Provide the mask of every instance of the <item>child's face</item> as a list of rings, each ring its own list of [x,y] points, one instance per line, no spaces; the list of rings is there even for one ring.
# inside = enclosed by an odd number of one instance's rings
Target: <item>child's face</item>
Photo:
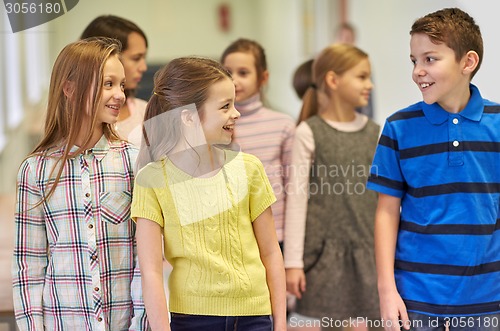
[[[97,111],[97,124],[107,123],[108,124],[112,124],[116,123],[120,109],[123,105],[125,101],[124,87],[125,83],[125,74],[123,66],[118,57],[119,56],[112,56],[106,61],[103,72],[103,85],[101,89],[101,101]]]
[[[207,144],[211,145],[216,144],[226,145],[231,143],[235,122],[240,116],[239,112],[234,108],[235,92],[235,87],[233,82],[228,78],[213,84],[209,90],[209,97],[202,107],[201,111],[203,115],[201,123]]]
[[[143,73],[147,70],[146,57],[147,50],[146,43],[144,39],[138,32],[133,32],[129,34],[127,42],[127,49],[122,52],[121,57],[122,62],[125,69],[126,79],[126,89],[135,89],[141,80]]]
[[[338,79],[339,80],[337,92],[340,99],[354,108],[366,106],[368,102],[373,85],[371,79],[371,68],[369,60],[367,58],[360,61],[357,65],[343,73]]]
[[[411,35],[410,46],[410,58],[414,65],[412,76],[414,82],[416,83],[422,94],[424,102],[428,104],[438,103],[446,110],[448,105],[453,105],[457,100],[461,100],[461,96],[464,84],[468,87],[469,79],[469,75],[464,74],[464,58],[457,63],[454,51],[443,43],[437,44],[433,43],[427,35],[419,33]]]
[[[232,75],[232,76],[236,90],[236,102],[240,102],[245,101],[259,92],[259,86],[254,56],[250,53],[237,52],[228,54],[226,57],[223,64]]]

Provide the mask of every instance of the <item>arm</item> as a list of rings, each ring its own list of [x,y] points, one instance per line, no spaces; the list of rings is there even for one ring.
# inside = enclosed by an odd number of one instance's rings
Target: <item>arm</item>
[[[384,321],[386,331],[391,331],[400,330],[399,325],[399,321],[408,321],[408,316],[406,308],[402,299],[397,290],[395,281],[394,270],[395,254],[398,228],[400,219],[400,213],[401,199],[396,197],[380,193],[375,218],[375,247],[376,263],[378,279],[378,287],[380,303],[381,316]]]
[[[26,160],[21,166],[18,174],[17,197],[15,219],[15,238],[12,269],[14,309],[18,326],[21,331],[27,331],[44,330],[42,301],[44,282],[48,260],[48,254],[47,235],[45,225],[45,215],[43,210],[42,197],[36,183],[36,175]]]
[[[261,259],[266,270],[266,274],[267,284],[270,292],[274,329],[276,331],[286,331],[286,299],[285,276],[282,254],[277,240],[271,208],[269,207],[253,221],[253,227],[255,235],[259,248]]]
[[[142,285],[144,301],[150,326],[153,331],[162,330],[166,330],[170,331],[167,302],[163,285],[163,262],[162,245],[162,230],[159,224],[144,218],[138,218],[136,235],[139,261],[141,265]]]
[[[134,264],[133,277],[131,283],[131,296],[133,304],[133,311],[134,311],[129,329],[129,331],[137,331],[148,330],[148,321],[144,304],[142,292],[141,276],[139,264],[138,259],[137,244],[135,239],[134,246]],[[132,226],[137,226],[133,222]]]
[[[309,174],[312,162],[312,158],[314,153],[314,140],[312,132],[307,123],[302,122],[297,128],[292,150],[292,158],[290,166],[288,170],[288,184],[285,188],[287,193],[286,208],[285,234],[284,239],[284,251],[286,274],[287,290],[300,299],[302,294],[306,289],[306,280],[303,268],[303,259],[307,208],[309,189]]]
[[[289,169],[292,163],[292,154],[293,144],[295,132],[295,125],[292,121],[289,126],[287,126],[283,134],[284,136],[281,146],[281,164],[282,168],[283,184],[285,188],[288,187],[289,179]],[[286,200],[286,191],[285,189],[285,202]]]

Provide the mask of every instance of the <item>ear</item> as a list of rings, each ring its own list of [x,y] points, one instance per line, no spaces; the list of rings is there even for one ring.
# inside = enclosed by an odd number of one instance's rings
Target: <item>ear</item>
[[[266,69],[262,74],[262,75],[259,87],[263,86],[268,83],[269,77],[269,73]]]
[[[183,124],[187,126],[191,127],[197,124],[198,121],[197,120],[198,116],[195,116],[195,113],[191,110],[187,109],[183,109],[181,112],[181,119]]]
[[[471,74],[477,67],[479,63],[479,55],[474,51],[469,51],[464,55],[463,60],[463,73],[466,74]]]
[[[324,82],[328,88],[333,90],[337,89],[339,81],[339,76],[333,71],[331,70],[327,72],[324,79]]]
[[[65,95],[67,98],[71,98],[74,92],[75,86],[74,82],[70,81],[66,81],[63,86],[63,91]]]

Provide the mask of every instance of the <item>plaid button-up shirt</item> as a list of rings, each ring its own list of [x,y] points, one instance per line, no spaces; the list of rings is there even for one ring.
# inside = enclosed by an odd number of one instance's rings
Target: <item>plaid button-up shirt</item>
[[[45,156],[31,156],[22,163],[18,176],[17,199],[15,219],[16,224],[15,245],[13,259],[13,280],[15,315],[20,330],[111,330],[147,330],[145,311],[141,293],[140,275],[136,258],[135,225],[130,218],[130,209],[133,180],[133,167],[138,151],[125,142],[110,142],[103,136],[94,148],[67,161],[57,187],[51,197],[39,205],[54,181],[52,172],[54,165],[63,153],[62,149],[52,151]]]

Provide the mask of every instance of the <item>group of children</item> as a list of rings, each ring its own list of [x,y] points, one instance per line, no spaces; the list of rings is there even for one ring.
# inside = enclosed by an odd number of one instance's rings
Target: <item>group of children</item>
[[[305,90],[297,129],[292,118],[264,107],[261,92],[269,77],[264,49],[254,41],[240,38],[224,50],[220,62],[202,57],[183,57],[172,60],[155,74],[153,94],[147,103],[134,97],[134,90],[146,69],[147,37],[134,23],[112,16],[99,17],[86,28],[81,40],[64,47],[54,65],[49,93],[45,131],[40,143],[21,165],[18,176],[13,281],[15,312],[19,330],[287,330],[286,291],[297,297],[296,311],[304,316],[329,320],[321,329],[350,329],[343,321],[362,317],[357,329],[414,330],[500,330],[500,242],[499,237],[500,163],[500,105],[487,101],[470,82],[482,63],[483,47],[479,28],[468,14],[457,8],[447,8],[417,19],[411,29],[410,58],[414,66],[412,76],[423,95],[423,101],[390,115],[383,128],[356,110],[368,104],[372,87],[369,55],[353,45],[337,44],[326,47],[312,62],[312,81]],[[163,287],[163,259],[171,263],[168,300]]]

